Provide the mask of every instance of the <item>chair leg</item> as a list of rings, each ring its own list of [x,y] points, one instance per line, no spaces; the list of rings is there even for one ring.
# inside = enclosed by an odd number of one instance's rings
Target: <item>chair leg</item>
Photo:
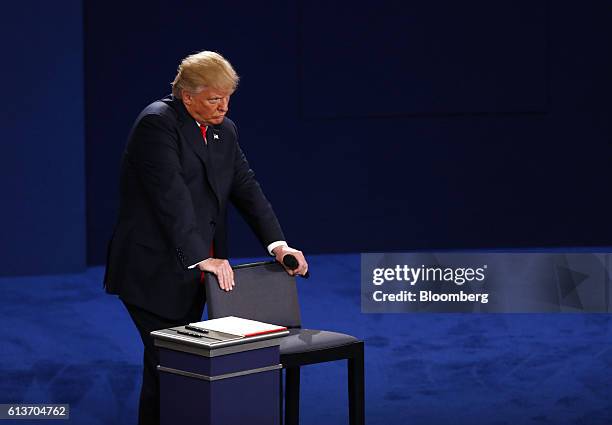
[[[364,379],[364,356],[363,343],[359,347],[355,357],[348,359],[348,375],[349,397],[349,421],[350,425],[365,425],[365,402]]]
[[[285,425],[299,425],[300,377],[300,366],[296,367],[290,367],[286,368],[286,381],[285,404]]]

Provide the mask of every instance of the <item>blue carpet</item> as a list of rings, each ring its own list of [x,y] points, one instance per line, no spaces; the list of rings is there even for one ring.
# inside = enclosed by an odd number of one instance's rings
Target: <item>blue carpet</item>
[[[489,314],[404,314],[372,315],[360,313],[359,255],[309,256],[313,277],[309,280],[298,280],[304,327],[342,331],[366,340],[366,418],[369,425],[420,424],[490,425],[551,424],[611,425],[612,420],[612,320],[609,315],[584,314],[515,315]],[[91,268],[85,274],[0,279],[0,309],[3,322],[0,332],[0,403],[70,403],[72,424],[135,424],[142,349],[138,335],[121,303],[114,297],[104,294],[101,285],[103,268]],[[301,408],[303,425],[348,424],[346,372],[343,362],[303,367]],[[31,421],[13,421],[17,424],[40,423]]]

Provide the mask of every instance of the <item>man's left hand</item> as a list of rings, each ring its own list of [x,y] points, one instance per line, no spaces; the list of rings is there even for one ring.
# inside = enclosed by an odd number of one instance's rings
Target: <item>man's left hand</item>
[[[274,254],[277,261],[282,264],[285,269],[287,273],[293,276],[298,275],[304,275],[308,270],[308,264],[302,252],[286,245],[282,245],[277,247],[272,251]],[[286,267],[283,263],[283,259],[288,253],[294,256],[298,262],[298,267],[292,270]]]

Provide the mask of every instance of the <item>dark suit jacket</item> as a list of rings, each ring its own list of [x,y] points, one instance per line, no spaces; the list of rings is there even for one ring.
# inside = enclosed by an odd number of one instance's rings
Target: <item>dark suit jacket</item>
[[[107,266],[104,282],[107,293],[117,294],[125,301],[161,316],[172,319],[184,317],[192,303],[200,282],[200,271],[187,267],[209,257],[212,242],[216,258],[227,258],[226,210],[229,200],[233,203],[264,245],[284,239],[279,223],[238,144],[236,125],[227,117],[221,125],[209,127],[207,135],[208,145],[204,144],[200,129],[185,108],[181,100],[170,97],[147,106],[138,117],[131,131],[121,167],[119,216],[108,251]]]

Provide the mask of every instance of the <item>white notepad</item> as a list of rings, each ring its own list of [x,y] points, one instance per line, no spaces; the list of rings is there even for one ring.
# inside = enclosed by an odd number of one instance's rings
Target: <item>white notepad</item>
[[[230,316],[221,318],[198,322],[194,323],[190,323],[190,326],[194,326],[202,329],[226,333],[245,337],[249,337],[283,331],[288,329],[285,327],[253,320],[245,319],[233,316]]]

